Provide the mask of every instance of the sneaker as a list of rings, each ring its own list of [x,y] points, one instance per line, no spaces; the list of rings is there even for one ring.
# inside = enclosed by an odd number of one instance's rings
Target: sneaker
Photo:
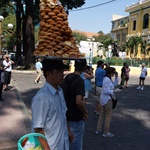
[[[96,129],[95,134],[99,135],[97,134],[101,133],[101,130],[97,130]]]
[[[122,86],[118,89],[123,89],[123,86]]]
[[[37,84],[37,82],[38,81],[34,80],[34,83]]]
[[[107,133],[103,133],[103,137],[114,137],[114,134],[113,134],[109,132]]]
[[[144,90],[144,87],[141,87],[141,90]]]
[[[42,83],[42,81],[37,82],[40,83]]]
[[[115,92],[119,91],[117,92],[121,91],[121,89],[117,88],[113,91],[117,91]]]
[[[138,88],[137,86],[137,89],[141,89],[140,85]]]

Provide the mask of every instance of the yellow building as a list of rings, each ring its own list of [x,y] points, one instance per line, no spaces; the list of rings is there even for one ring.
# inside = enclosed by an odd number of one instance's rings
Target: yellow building
[[[146,54],[142,54],[141,51],[141,47],[139,44],[138,48],[138,52],[136,58],[139,59],[146,58],[150,58],[150,20],[150,0],[140,0],[135,4],[131,3],[133,4],[130,6],[126,6],[125,11],[129,13],[129,16],[125,17],[122,17],[115,19],[112,20],[112,32],[111,30],[112,36],[113,38],[119,41],[119,46],[123,45],[125,41],[127,41],[128,38],[132,36],[141,36],[144,42],[145,40],[146,44],[146,51],[145,49]],[[128,53],[127,58],[133,57],[132,54],[130,56]],[[126,39],[125,37],[126,35]],[[114,26],[115,25],[117,26]]]
[[[120,43],[117,43],[121,46],[123,45],[126,40],[126,36],[128,35],[128,30],[129,16],[125,17],[118,15],[113,14],[112,19],[112,26],[111,35],[113,39],[118,41]]]

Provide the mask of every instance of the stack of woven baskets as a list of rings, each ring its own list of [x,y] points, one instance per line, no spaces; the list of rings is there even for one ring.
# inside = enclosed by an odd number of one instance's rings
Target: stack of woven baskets
[[[68,20],[68,16],[65,11],[63,7],[59,1],[55,0],[41,0],[40,3],[40,19],[41,19],[39,31],[39,39],[38,44],[34,52],[34,55],[39,56],[46,56],[63,57],[79,58],[84,57],[84,54],[81,54],[76,44],[76,41],[73,35],[71,28],[69,27]]]

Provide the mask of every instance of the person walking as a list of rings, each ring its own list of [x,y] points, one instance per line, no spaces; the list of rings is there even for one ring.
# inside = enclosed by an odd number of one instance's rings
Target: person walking
[[[83,137],[84,133],[85,123],[84,121],[87,119],[88,115],[88,113],[85,107],[83,100],[83,98],[85,94],[84,82],[82,78],[81,79],[81,74],[83,71],[86,65],[86,60],[82,59],[84,60],[75,60],[75,71],[72,73],[67,75],[64,80],[63,86],[65,98],[67,106],[68,109],[66,114],[68,123],[70,130],[73,134],[73,139],[71,143],[70,141],[70,150],[82,150],[83,142]]]
[[[42,144],[44,150],[69,150],[69,145],[68,132],[66,118],[66,111],[67,109],[64,97],[62,88],[59,86],[62,82],[63,81],[64,73],[63,75],[64,70],[67,66],[63,64],[64,63],[60,60],[55,60],[45,59],[42,61],[43,69],[43,73],[46,80],[45,84],[37,93],[34,97],[33,97],[31,106],[32,114],[32,122],[33,128],[36,133],[44,134],[47,140],[48,141],[42,140],[44,139],[39,139]],[[71,133],[69,130],[69,135],[71,135]]]
[[[126,75],[126,68],[125,70],[127,63],[124,63],[122,68],[121,71],[121,77],[120,88],[118,89],[123,89],[124,88],[124,84]]]
[[[111,117],[112,119],[112,101],[111,97],[112,97],[116,96],[114,94],[114,86],[117,86],[118,82],[118,74],[115,70],[115,68],[111,67],[108,68],[106,68],[106,76],[103,81],[103,85],[101,95],[100,101],[101,105],[101,112],[99,116],[97,126],[97,131],[96,129],[95,134],[100,134],[98,133],[102,132],[102,128],[103,122],[104,120],[104,133],[101,135],[104,137],[112,137],[115,135],[109,132]],[[112,78],[114,75],[115,73],[115,80],[113,83]]]
[[[4,81],[3,85],[4,83],[3,88],[4,92],[5,91],[9,90],[8,85],[10,84],[11,80],[12,65],[13,64],[15,63],[11,60],[10,59],[9,55],[6,54],[4,57],[3,63],[4,67]]]
[[[125,71],[125,88],[127,88],[129,79],[129,75],[130,69],[128,64],[126,64]]]
[[[35,84],[42,82],[40,80],[42,73],[42,66],[41,59],[39,57],[35,65],[36,69],[37,76],[35,80],[34,79]]]
[[[104,69],[104,62],[102,61],[98,61],[97,64],[97,68],[95,72],[95,82],[96,86],[97,100],[95,111],[95,117],[98,117],[100,112],[101,106],[99,102],[100,96],[101,93],[103,80],[106,75],[106,71]]]
[[[145,67],[145,63],[142,63],[141,73],[139,79],[139,86],[136,88],[139,89],[144,90],[144,82],[146,77],[148,73],[147,72],[147,68]]]

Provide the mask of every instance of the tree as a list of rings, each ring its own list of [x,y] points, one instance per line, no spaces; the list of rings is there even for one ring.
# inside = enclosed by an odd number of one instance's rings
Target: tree
[[[10,14],[6,17],[5,18],[2,24],[2,45],[5,50],[8,50],[8,52],[12,51],[15,45],[16,38],[15,33],[15,22],[16,24],[15,19],[16,21],[15,16],[14,14]],[[14,27],[13,30],[8,29],[8,25],[9,23],[13,24]]]
[[[101,31],[97,32],[100,34],[97,36],[92,36],[94,37],[96,42],[104,43],[102,42],[105,41],[107,39],[111,39],[111,38],[110,34],[103,34],[103,32]]]
[[[68,11],[68,10],[72,10],[73,8],[77,9],[79,7],[83,6],[85,4],[85,0],[60,0],[60,1],[65,9]]]
[[[32,55],[35,49],[34,33],[34,29],[33,16],[33,1],[29,0],[25,0],[26,6],[26,29],[25,27],[26,31],[26,46],[25,61],[25,69],[27,69],[31,68],[31,67],[34,62],[33,55]]]
[[[77,44],[81,43],[80,42],[80,41],[84,40],[82,41],[87,41],[87,37],[84,33],[75,31],[74,30],[73,35],[76,39]]]
[[[104,35],[103,31],[100,31],[98,32],[99,36],[100,36]]]
[[[129,45],[131,49],[131,53],[133,53],[134,57],[134,59],[137,54],[138,50],[138,45],[143,43],[142,37],[134,36],[133,36],[129,38],[128,41],[128,45]]]
[[[12,6],[11,5],[10,0],[3,0],[5,1],[0,1],[0,16],[1,14],[4,18],[3,22],[2,23],[2,46],[4,49],[5,50],[12,51],[13,49],[14,44],[15,46],[15,37],[16,37],[14,33],[15,33],[15,27],[16,23],[15,21],[14,10]],[[8,24],[10,23],[14,25],[13,33],[12,30],[8,30]]]
[[[21,19],[20,17],[22,16],[23,18],[23,22],[24,26],[22,24],[22,29],[23,29],[22,33],[24,33],[23,36],[23,40],[27,42],[23,42],[23,44],[25,47],[24,51],[25,51],[26,64],[25,68],[28,69],[32,66],[30,65],[33,64],[33,60],[32,56],[34,49],[34,25],[36,25],[38,24],[40,20],[39,19],[39,4],[40,0],[36,0],[35,3],[35,5],[33,5],[33,0],[22,0],[25,2],[26,6],[26,15],[25,13],[23,17],[22,14],[23,16],[23,3],[21,3],[21,0],[6,0],[2,2],[0,2],[0,8],[2,8],[2,6],[6,8],[8,8],[7,5],[12,5],[9,3],[13,1],[16,2],[17,9],[16,13],[17,21],[17,32],[19,36],[19,39],[21,39]],[[61,2],[65,9],[67,10],[80,7],[85,4],[85,0],[61,0]],[[17,50],[17,57],[19,57],[21,50],[21,45]],[[21,40],[17,41],[19,40],[16,41],[20,43],[19,45],[21,44]],[[7,12],[5,8],[3,12]],[[2,4],[4,5],[1,5]]]
[[[132,44],[129,39],[126,43],[125,41],[125,44],[127,55],[130,54],[131,55]],[[130,57],[131,57],[131,56],[130,55]]]
[[[10,2],[10,0],[3,0],[1,1],[0,2],[0,14],[4,17],[6,17],[10,14],[8,13],[13,13],[14,11],[14,10],[11,5]]]
[[[146,51],[147,51],[146,46],[146,40],[143,40],[142,44],[141,45],[141,51],[144,55],[144,59],[145,61]]]
[[[113,39],[111,38],[107,38],[109,39],[105,39],[100,43],[102,43],[104,48],[105,48],[106,52],[108,50],[108,46],[111,45],[112,45],[113,41]]]

